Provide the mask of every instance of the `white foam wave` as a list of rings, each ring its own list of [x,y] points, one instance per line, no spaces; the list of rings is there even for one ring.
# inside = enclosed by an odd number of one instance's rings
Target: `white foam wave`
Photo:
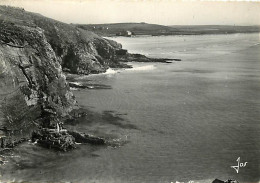
[[[79,82],[69,82],[69,83],[79,86],[84,86]]]
[[[70,87],[70,90],[75,91],[79,90],[78,89],[73,87]]]
[[[110,68],[108,69],[107,69],[105,73],[102,74],[116,74],[118,72],[115,70]]]
[[[142,66],[134,67],[130,69],[128,69],[126,70],[133,71],[143,71],[154,70],[155,68],[155,66],[153,65],[145,65],[147,66]]]

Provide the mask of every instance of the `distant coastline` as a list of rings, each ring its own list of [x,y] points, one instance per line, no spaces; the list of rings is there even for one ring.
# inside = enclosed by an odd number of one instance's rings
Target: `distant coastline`
[[[76,26],[85,30],[92,31],[101,36],[111,37],[114,36],[122,36],[126,37],[139,36],[157,36],[180,35],[205,35],[214,34],[212,35],[220,34],[224,34],[247,33],[255,33],[260,32],[260,26],[258,25],[251,26],[225,25],[178,25],[168,26],[153,24],[144,23],[144,22],[142,23],[124,23],[102,24],[76,24]]]

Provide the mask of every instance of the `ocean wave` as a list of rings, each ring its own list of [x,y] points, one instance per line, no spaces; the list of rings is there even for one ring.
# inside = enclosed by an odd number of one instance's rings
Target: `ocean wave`
[[[82,83],[78,82],[68,82],[70,83],[77,86],[83,86]]]
[[[132,71],[145,71],[154,70],[156,67],[153,65],[148,65],[144,66],[139,66],[135,67],[135,65],[133,68],[127,69],[125,70]]]
[[[113,69],[109,68],[110,69],[107,69],[105,73],[101,73],[104,74],[115,74],[119,72]]]
[[[77,89],[79,88],[70,87],[70,90],[75,91],[79,90]]]

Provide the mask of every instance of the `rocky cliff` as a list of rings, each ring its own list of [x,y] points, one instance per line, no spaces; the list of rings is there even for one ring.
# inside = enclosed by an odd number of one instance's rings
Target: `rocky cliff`
[[[69,88],[62,70],[79,74],[84,74],[104,72],[111,65],[117,65],[114,59],[116,51],[121,49],[121,45],[115,42],[101,38],[93,33],[76,28],[70,25],[59,22],[42,16],[37,14],[27,12],[20,8],[16,8],[4,6],[0,6],[0,111],[0,148],[11,147],[28,138],[38,139],[44,145],[51,146],[63,150],[73,147],[79,136],[89,142],[95,142],[103,141],[101,139],[73,132],[74,137],[61,127],[63,117],[69,114],[75,103],[75,99]]]
[[[122,62],[133,61],[146,61],[166,62],[168,59],[151,59],[139,54],[129,54],[127,50],[123,50],[121,45],[113,41],[101,37],[91,32],[78,28],[74,26],[50,19],[38,14],[27,12],[23,9],[4,6],[0,6],[0,109],[0,145],[5,147],[7,143],[15,144],[13,137],[18,135],[12,135],[16,132],[20,135],[19,139],[26,137],[30,137],[32,130],[44,128],[44,130],[34,135],[46,144],[51,144],[56,143],[56,148],[64,147],[64,143],[69,142],[65,147],[69,147],[80,136],[88,141],[95,142],[101,140],[87,135],[75,135],[74,141],[70,134],[65,131],[60,134],[61,124],[61,118],[67,115],[72,110],[75,100],[66,81],[63,71],[78,74],[84,74],[105,72],[108,67],[129,67]],[[10,143],[2,139],[4,135],[10,137]],[[51,141],[46,141],[46,133]]]
[[[70,91],[60,64],[51,46],[48,42],[41,28],[35,27],[24,26],[2,21],[0,24],[0,69],[0,102],[1,108],[0,113],[1,127],[6,134],[23,131],[25,136],[31,135],[27,131],[39,126],[49,126],[53,123],[55,124],[57,119],[68,114],[72,107],[75,101],[73,95]]]

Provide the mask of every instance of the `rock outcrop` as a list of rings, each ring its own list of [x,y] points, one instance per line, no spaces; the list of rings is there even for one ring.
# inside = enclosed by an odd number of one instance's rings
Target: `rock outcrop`
[[[238,181],[233,179],[229,179],[225,181],[219,180],[220,179],[216,179],[211,183],[240,183]]]

